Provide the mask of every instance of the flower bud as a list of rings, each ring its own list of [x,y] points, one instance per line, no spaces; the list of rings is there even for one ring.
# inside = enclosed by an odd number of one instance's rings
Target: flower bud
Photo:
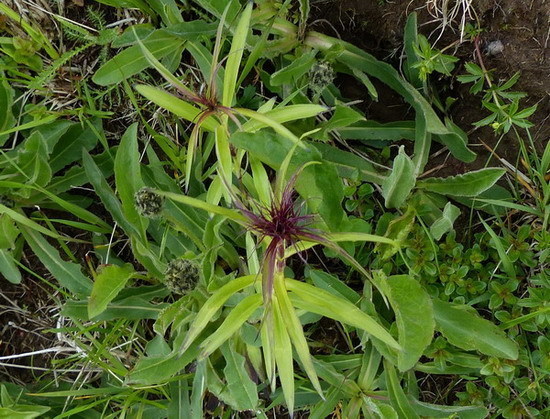
[[[135,201],[135,205],[137,210],[140,215],[145,217],[152,218],[157,217],[162,211],[164,203],[164,198],[156,193],[151,189],[145,187],[136,192],[134,197]]]
[[[164,282],[167,288],[173,293],[182,295],[186,294],[194,289],[199,281],[200,277],[200,271],[197,263],[188,259],[177,259],[170,261],[165,272]]]

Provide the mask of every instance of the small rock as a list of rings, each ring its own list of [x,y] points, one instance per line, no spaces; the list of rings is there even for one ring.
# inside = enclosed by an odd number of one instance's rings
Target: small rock
[[[495,40],[490,42],[486,45],[485,50],[486,55],[490,56],[499,54],[503,52],[504,48],[504,44],[499,40]]]

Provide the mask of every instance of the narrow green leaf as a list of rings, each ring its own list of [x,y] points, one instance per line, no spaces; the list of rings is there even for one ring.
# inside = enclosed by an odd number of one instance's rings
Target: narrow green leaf
[[[246,297],[234,307],[216,332],[203,341],[201,345],[202,351],[200,357],[205,358],[207,357],[218,348],[238,330],[243,324],[262,304],[262,298],[261,294],[254,294]]]
[[[235,92],[237,87],[236,84],[238,74],[244,50],[246,46],[246,40],[249,30],[249,26],[252,12],[253,2],[248,2],[248,3],[240,17],[232,38],[231,44],[231,48],[228,55],[224,78],[222,98],[222,105],[230,107],[233,105]]]
[[[315,390],[323,397],[323,393],[313,364],[308,345],[299,319],[289,299],[283,278],[275,278],[275,293],[276,299],[273,300],[279,305],[279,311],[284,322],[289,336],[299,358],[303,368],[307,375]]]
[[[515,279],[516,277],[516,272],[513,264],[503,244],[501,239],[485,221],[480,216],[480,220],[483,225],[490,236],[499,256],[502,267],[502,269],[510,278]]]
[[[384,370],[388,387],[388,391],[392,407],[397,411],[399,418],[415,419],[420,418],[413,409],[401,386],[394,367],[388,360],[384,360]]]
[[[9,84],[5,79],[4,72],[0,70],[0,109],[4,110],[0,113],[0,132],[9,130],[14,127],[15,119],[12,109],[14,96],[15,92],[14,91]],[[7,134],[3,135],[0,135],[0,146],[2,146],[8,138]]]
[[[140,234],[138,230],[125,216],[122,209],[122,205],[105,179],[103,174],[89,154],[84,149],[83,151],[82,162],[88,177],[89,182],[91,183],[95,191],[113,218],[129,236],[135,236],[139,237]]]
[[[196,123],[202,110],[188,103],[161,89],[146,85],[136,85],[135,88],[139,93],[157,105],[173,113],[178,116],[191,122]],[[200,127],[212,132],[217,128],[218,124],[213,117],[208,117],[201,123]]]
[[[293,370],[293,359],[292,348],[290,338],[288,333],[280,311],[276,296],[273,296],[271,308],[273,309],[274,341],[273,350],[280,381],[288,411],[292,414],[294,413],[295,384]]]
[[[102,268],[95,278],[90,298],[88,302],[88,313],[90,320],[104,311],[109,303],[113,300],[124,287],[129,279],[135,274],[134,267],[130,264],[126,264],[122,267],[115,265],[109,265]]]
[[[66,288],[74,294],[89,295],[92,289],[92,282],[85,276],[82,273],[80,265],[73,263],[64,261],[60,256],[58,251],[46,241],[42,235],[31,229],[20,224],[19,226],[20,230],[31,249],[48,270],[57,280],[61,286]]]
[[[257,275],[250,275],[234,279],[216,291],[204,304],[199,311],[190,327],[181,349],[182,353],[186,351],[197,337],[204,329],[212,319],[214,315],[233,294],[249,286],[257,279]]]
[[[126,49],[102,65],[94,75],[92,79],[98,85],[105,86],[119,83],[147,68],[149,64],[146,58],[143,54],[139,45],[135,45]],[[162,30],[157,30],[144,40],[143,43],[155,58],[160,59],[167,56],[175,50],[181,47],[184,42],[173,35]]]
[[[286,287],[296,295],[290,297],[295,306],[333,319],[365,331],[397,350],[401,350],[400,346],[388,332],[371,317],[345,299],[337,297],[328,292],[304,283],[287,278],[285,278]]]
[[[294,105],[287,105],[264,112],[263,115],[276,123],[281,124],[292,121],[310,118],[315,116],[323,112],[327,111],[327,108],[323,106],[314,104],[298,104]],[[269,125],[259,120],[252,119],[243,124],[242,129],[245,132],[254,132]]]
[[[226,208],[211,204],[207,202],[195,198],[180,194],[176,194],[171,192],[155,191],[155,192],[172,200],[178,202],[206,211],[212,214],[218,214],[223,216],[240,224],[246,225],[248,219],[235,210]]]
[[[416,122],[416,127],[413,162],[414,162],[415,172],[414,172],[416,176],[420,175],[423,171],[426,164],[428,160],[430,151],[431,143],[431,134],[427,132],[425,124],[425,119],[422,117],[417,115]]]

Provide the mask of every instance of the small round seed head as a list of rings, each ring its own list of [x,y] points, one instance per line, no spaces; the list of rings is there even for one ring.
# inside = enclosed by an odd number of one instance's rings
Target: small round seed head
[[[9,208],[13,208],[15,205],[15,204],[14,200],[5,195],[0,195],[0,204],[1,204]]]
[[[139,214],[145,217],[153,218],[159,215],[162,211],[164,203],[164,197],[160,196],[151,189],[145,187],[136,192],[134,197],[135,201],[135,205],[137,210]]]
[[[331,65],[326,61],[320,61],[315,63],[309,71],[310,89],[315,94],[321,93],[326,87],[332,83],[335,77],[335,73]]]
[[[191,260],[185,259],[176,259],[171,261],[170,261],[165,272],[164,281],[167,288],[173,293],[182,295],[186,294],[194,289],[199,281],[200,277],[200,271],[197,263]]]

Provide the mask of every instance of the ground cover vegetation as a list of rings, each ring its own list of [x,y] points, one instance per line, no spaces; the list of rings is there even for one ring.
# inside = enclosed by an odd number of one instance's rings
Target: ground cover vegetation
[[[485,63],[481,28],[468,0],[426,3],[440,15],[441,29],[457,24],[459,40],[441,48],[420,32],[416,13],[409,13],[404,30],[400,65],[391,64],[348,42],[315,30],[310,1],[120,0],[41,2],[2,1],[0,7],[0,266],[3,325],[0,340],[0,418],[182,417],[503,418],[543,417],[548,414],[550,345],[547,335],[550,318],[550,144],[533,137],[530,119],[538,107],[524,105],[525,93],[513,90],[521,75],[502,80]],[[488,157],[478,155],[465,130],[450,119],[456,98],[441,84],[467,84],[481,115],[473,128],[488,127],[499,142],[514,141],[518,150],[517,162],[507,162],[494,147]],[[376,103],[390,88],[409,108],[409,119],[379,122],[368,117],[363,102],[347,98],[342,85],[354,82]],[[464,63],[452,53],[458,43],[472,46],[472,59]],[[448,161],[460,162],[464,170],[438,175]]]

